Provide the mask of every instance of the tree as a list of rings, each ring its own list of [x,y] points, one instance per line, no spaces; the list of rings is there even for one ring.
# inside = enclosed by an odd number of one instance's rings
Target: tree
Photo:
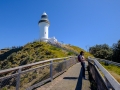
[[[113,47],[113,56],[112,57],[113,61],[120,63],[120,40],[118,40],[118,42],[113,44],[112,49]]]
[[[110,46],[106,44],[101,44],[103,45],[96,45],[92,47],[89,48],[89,52],[95,56],[95,57],[105,59],[111,60],[112,59],[112,55],[113,53],[112,48],[108,47]]]

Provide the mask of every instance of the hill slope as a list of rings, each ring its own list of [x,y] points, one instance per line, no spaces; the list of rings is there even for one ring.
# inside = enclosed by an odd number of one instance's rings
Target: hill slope
[[[85,58],[87,58],[89,56],[94,56],[92,55],[88,52],[87,52],[83,49],[82,49],[79,47],[71,45],[65,45],[69,47],[70,47],[70,48],[78,53],[80,53],[80,51],[84,51],[85,53]]]
[[[5,54],[0,55],[0,69],[5,69],[9,68],[23,65],[31,63],[40,61],[52,58],[56,58],[70,56],[76,55],[74,52],[75,52],[78,53],[82,50],[84,51],[84,50],[80,48],[75,46],[65,45],[64,45],[61,47],[68,48],[70,50],[72,50],[70,51],[66,50],[61,48],[59,48],[50,44],[44,42],[40,42],[34,41],[36,42],[26,44],[25,46],[9,50],[10,51],[3,53]],[[89,54],[90,57],[90,54],[86,52],[85,52],[86,58]],[[72,51],[73,51],[74,51],[73,53]]]

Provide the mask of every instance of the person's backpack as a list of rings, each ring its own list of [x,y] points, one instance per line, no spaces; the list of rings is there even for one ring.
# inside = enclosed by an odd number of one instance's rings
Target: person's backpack
[[[81,62],[80,55],[78,55],[78,61]]]

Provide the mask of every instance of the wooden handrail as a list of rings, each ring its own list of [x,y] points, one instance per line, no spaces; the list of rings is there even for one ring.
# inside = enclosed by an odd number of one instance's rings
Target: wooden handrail
[[[57,58],[50,59],[46,60],[33,63],[25,65],[12,68],[3,70],[0,70],[0,74],[6,73],[9,72],[20,69],[21,67],[21,69],[24,68],[33,66],[44,63],[57,60],[70,58],[71,57],[75,57],[73,56],[68,56],[70,57]]]
[[[94,66],[95,64],[99,70],[104,74],[105,78],[106,80],[107,78],[106,86],[108,82],[110,86],[111,85],[110,87],[114,89],[112,90],[120,90],[120,84],[107,70],[94,58],[92,58],[88,57],[90,63],[90,61],[93,61],[94,62]]]

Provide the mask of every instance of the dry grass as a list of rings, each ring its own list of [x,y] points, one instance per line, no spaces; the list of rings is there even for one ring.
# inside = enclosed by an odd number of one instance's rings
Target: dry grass
[[[113,71],[108,70],[113,77],[120,83],[120,75],[117,74]]]
[[[113,65],[106,65],[102,62],[101,61],[102,66],[107,69],[112,76],[120,83],[120,67]]]

